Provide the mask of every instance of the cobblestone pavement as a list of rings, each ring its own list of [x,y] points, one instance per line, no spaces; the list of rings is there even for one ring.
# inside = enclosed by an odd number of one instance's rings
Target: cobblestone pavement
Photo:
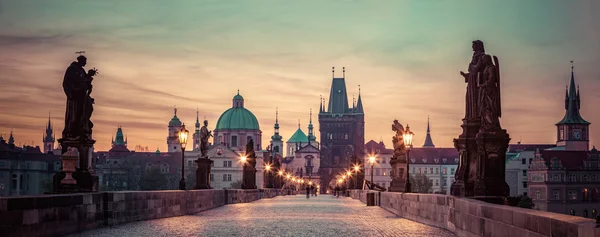
[[[435,237],[456,236],[451,232],[397,217],[393,214],[379,207],[369,207],[357,200],[342,197],[336,198],[328,195],[324,195],[308,199],[304,196],[285,196],[268,199],[263,199],[250,203],[232,204],[205,211],[194,215],[167,218],[123,224],[116,226],[92,230],[70,236],[95,236],[104,237],[139,236],[150,236],[154,237],[165,236],[345,236],[422,236]]]

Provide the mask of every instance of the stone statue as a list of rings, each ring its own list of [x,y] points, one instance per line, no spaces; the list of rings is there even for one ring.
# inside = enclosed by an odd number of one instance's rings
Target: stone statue
[[[65,118],[65,126],[63,132],[63,139],[80,139],[82,138],[91,139],[91,136],[93,124],[90,120],[93,110],[94,99],[90,97],[92,90],[92,84],[93,76],[97,75],[97,69],[91,69],[86,73],[83,67],[86,65],[87,59],[85,56],[81,55],[77,58],[77,62],[72,62],[65,72],[63,83],[63,88],[67,98]]]
[[[209,148],[208,141],[211,136],[212,138],[212,132],[207,129],[208,121],[206,120],[204,120],[204,124],[200,130],[200,141],[201,139],[200,149],[202,157],[207,158],[208,158],[207,153]]]
[[[460,72],[460,74],[464,77],[467,84],[466,101],[466,110],[465,119],[475,119],[479,117],[478,108],[478,87],[477,87],[479,78],[484,66],[482,62],[482,56],[485,55],[485,51],[483,41],[477,40],[472,42],[473,53],[472,60],[469,65],[468,69],[468,73]]]
[[[406,148],[404,144],[403,135],[405,131],[403,126],[397,121],[399,120],[394,120],[392,126],[392,130],[396,133],[392,140],[394,149],[393,154],[393,156],[397,158],[401,157],[405,154],[405,150]]]
[[[256,158],[254,148],[254,143],[252,139],[250,139],[247,144],[246,147],[246,151],[245,155],[247,158],[247,162],[254,168],[256,165]]]
[[[492,56],[488,55],[483,55],[482,60],[483,64],[485,67],[483,71],[482,82],[479,86],[479,94],[478,98],[479,108],[479,113],[481,117],[481,131],[501,129],[499,118],[501,115],[500,92],[499,62],[496,56],[493,57],[494,62],[492,62]]]

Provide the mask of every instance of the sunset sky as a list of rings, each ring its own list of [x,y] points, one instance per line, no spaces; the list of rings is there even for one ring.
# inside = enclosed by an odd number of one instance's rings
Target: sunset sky
[[[415,134],[415,146],[421,146],[425,136],[427,116],[431,117],[433,143],[439,147],[451,147],[453,138],[461,132],[460,124],[464,113],[465,83],[458,71],[466,70],[472,54],[471,41],[479,39],[485,42],[486,52],[500,58],[503,116],[500,122],[516,143],[556,143],[555,124],[564,116],[564,92],[570,76],[570,60],[575,60],[575,82],[580,85],[583,117],[591,123],[591,144],[600,143],[600,19],[600,2],[593,0],[566,1],[562,0],[460,1],[363,1],[353,0],[257,1],[189,0],[166,1],[116,0],[0,0],[0,131],[6,139],[12,128],[17,143],[40,145],[50,110],[58,139],[64,125],[65,99],[62,84],[65,69],[76,57],[75,51],[85,50],[89,67],[97,67],[101,73],[95,78],[92,96],[96,101],[93,117],[96,150],[108,150],[118,125],[122,126],[131,148],[140,145],[166,150],[167,125],[173,114],[173,107],[177,105],[179,118],[192,128],[198,107],[201,118],[206,117],[212,130],[221,113],[228,109],[238,88],[245,99],[245,106],[258,117],[263,135],[263,144],[267,144],[273,132],[275,108],[279,107],[281,133],[286,141],[297,128],[299,119],[305,132],[310,110],[318,111],[320,94],[328,98],[331,81],[331,67],[346,68],[347,89],[357,95],[360,84],[366,120],[366,140],[382,140],[391,147],[391,124],[394,119],[410,125]],[[318,132],[317,115],[313,119]]]

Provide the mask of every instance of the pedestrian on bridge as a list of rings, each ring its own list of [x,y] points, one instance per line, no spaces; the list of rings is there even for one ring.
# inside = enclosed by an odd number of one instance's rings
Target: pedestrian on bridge
[[[309,199],[310,193],[310,186],[306,186],[306,198]]]

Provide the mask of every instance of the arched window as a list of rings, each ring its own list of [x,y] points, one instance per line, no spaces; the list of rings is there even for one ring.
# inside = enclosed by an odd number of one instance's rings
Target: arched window
[[[586,188],[585,187],[582,191],[582,200],[585,201],[589,200],[588,193],[588,189]]]

